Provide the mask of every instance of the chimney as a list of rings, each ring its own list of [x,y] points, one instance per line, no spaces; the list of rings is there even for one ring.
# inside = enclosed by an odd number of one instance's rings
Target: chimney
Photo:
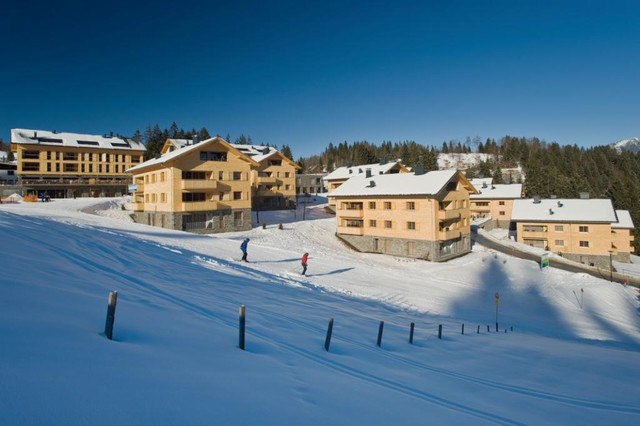
[[[366,178],[368,178],[372,177],[372,173],[370,168],[368,168],[365,170],[366,176]]]
[[[557,204],[558,207],[562,207],[563,206],[562,202],[558,201]]]
[[[534,195],[533,198],[533,203],[536,204],[540,204],[541,202],[540,196],[538,195]]]
[[[155,159],[157,159],[161,158],[161,154],[159,153],[158,152],[155,156]]]
[[[192,142],[194,145],[198,143],[199,143],[199,138],[197,134],[194,134],[192,137]]]
[[[590,196],[589,192],[580,192],[580,199],[589,199],[590,197]]]
[[[37,139],[38,138],[37,133],[37,131],[34,131],[34,137],[32,138]]]
[[[554,214],[554,212],[550,207],[549,209],[549,214],[552,215]]]
[[[419,175],[424,175],[425,173],[425,168],[423,164],[421,163],[415,164],[414,175],[418,176]]]
[[[369,182],[368,188],[369,187],[371,187],[372,188],[376,186],[375,182],[376,181],[372,180],[370,181]]]
[[[113,131],[111,131],[110,134],[109,138],[110,136],[112,139],[113,135]]]
[[[484,182],[483,181],[482,186],[483,189],[487,188],[487,186],[486,182]]]

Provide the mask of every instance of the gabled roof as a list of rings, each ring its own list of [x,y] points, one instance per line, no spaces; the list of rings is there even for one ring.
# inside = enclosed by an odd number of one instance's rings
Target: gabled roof
[[[11,129],[11,142],[15,144],[25,145],[48,146],[58,146],[82,148],[91,148],[106,149],[125,150],[146,151],[146,147],[142,143],[129,138],[72,133],[62,132],[55,132],[39,130],[19,129]]]
[[[537,203],[532,199],[520,199],[514,201],[512,212],[511,220],[516,221],[547,222],[606,223],[618,222],[611,200],[607,199],[544,199]]]
[[[498,184],[492,185],[490,184],[485,187],[482,185],[474,186],[479,193],[470,195],[470,199],[520,199],[522,196],[522,184]]]
[[[633,229],[634,227],[633,221],[628,210],[615,210],[617,218],[617,222],[612,223],[611,227],[617,229]]]
[[[324,181],[347,179],[357,176],[365,176],[367,168],[371,170],[371,175],[376,176],[386,174],[396,165],[401,164],[401,160],[396,160],[382,164],[378,163],[348,167],[344,166],[338,168],[324,177]]]
[[[253,160],[249,157],[235,149],[233,146],[222,139],[218,137],[215,137],[201,142],[194,145],[185,145],[183,148],[172,151],[157,158],[151,159],[143,163],[129,169],[125,172],[130,172],[139,171],[151,167],[165,164],[175,159],[197,151],[209,145],[220,144],[228,148],[230,152],[234,153],[253,166],[258,166],[258,163]]]
[[[259,163],[273,156],[279,156],[286,161],[293,165],[297,169],[302,168],[296,163],[284,155],[279,151],[273,147],[257,145],[235,144],[230,144],[234,147],[239,151],[251,157],[255,161]]]
[[[330,194],[333,197],[374,196],[397,196],[420,195],[437,195],[457,174],[470,190],[475,191],[462,174],[456,170],[443,170],[441,171],[432,171],[425,174],[417,175],[412,173],[392,174],[386,174],[374,176],[367,178],[363,176],[357,176],[348,180]]]

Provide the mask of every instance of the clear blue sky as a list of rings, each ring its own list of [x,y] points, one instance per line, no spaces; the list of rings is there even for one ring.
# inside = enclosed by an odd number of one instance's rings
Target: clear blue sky
[[[471,137],[535,136],[562,144],[599,145],[640,135],[640,2],[594,1],[386,1],[262,1],[180,2],[28,2],[5,3],[0,14],[0,136],[7,142],[13,127],[101,134],[111,131],[128,136],[150,124],[168,128],[173,120],[185,129],[205,127],[213,134],[250,135],[255,142],[291,146],[295,158],[322,152],[329,142],[365,140],[378,144],[384,140],[411,140],[428,145],[441,145],[443,140]]]

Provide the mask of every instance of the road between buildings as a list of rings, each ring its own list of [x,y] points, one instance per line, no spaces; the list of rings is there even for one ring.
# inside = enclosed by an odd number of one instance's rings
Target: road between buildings
[[[604,270],[569,261],[564,259],[560,260],[550,257],[548,266],[575,273],[586,273],[595,277],[613,281],[618,283],[631,285],[640,288],[640,278],[621,274],[614,272],[611,275],[608,270]],[[474,228],[472,228],[472,243],[481,245],[490,249],[515,257],[540,263],[540,256],[535,254],[520,250],[508,244],[503,244],[496,240],[488,237]]]

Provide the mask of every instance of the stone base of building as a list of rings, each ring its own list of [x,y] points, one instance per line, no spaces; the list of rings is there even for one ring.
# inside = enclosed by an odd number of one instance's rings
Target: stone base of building
[[[292,196],[257,196],[253,198],[252,206],[252,210],[264,211],[273,210],[281,210],[294,209],[296,206],[296,195]]]
[[[562,257],[572,261],[584,264],[589,266],[593,266],[602,269],[610,270],[610,264],[611,260],[623,263],[631,263],[630,253],[619,253],[615,255],[610,259],[610,255],[584,255],[568,253],[561,253]]]
[[[371,236],[361,236],[346,234],[335,234],[341,239],[356,250],[361,252],[376,253],[405,257],[421,259],[437,262],[446,261],[466,254],[471,251],[471,243],[470,234],[465,234],[456,239],[444,241],[432,241]]]
[[[134,212],[132,216],[135,222],[163,228],[205,234],[244,231],[252,230],[251,215],[251,210],[247,208],[245,209],[230,209],[210,211],[196,212]]]

